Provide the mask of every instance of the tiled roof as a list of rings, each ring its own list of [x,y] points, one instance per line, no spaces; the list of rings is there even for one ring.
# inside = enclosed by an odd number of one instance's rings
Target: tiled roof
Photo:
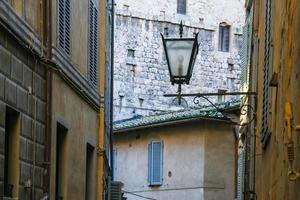
[[[154,115],[146,116],[138,116],[128,119],[118,121],[114,122],[113,126],[113,130],[118,132],[126,130],[158,125],[170,122],[174,122],[184,120],[188,120],[206,118],[216,119],[229,120],[226,116],[219,112],[212,106],[205,106],[203,107],[172,112],[165,112]],[[240,105],[240,101],[230,101],[215,105],[219,108],[223,110],[238,109]]]

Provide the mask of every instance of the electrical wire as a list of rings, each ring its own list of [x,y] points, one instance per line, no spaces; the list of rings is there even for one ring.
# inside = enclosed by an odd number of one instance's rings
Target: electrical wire
[[[136,194],[132,192],[122,190],[122,192],[126,193],[139,197],[146,199],[153,200],[158,200],[150,197],[148,197]]]

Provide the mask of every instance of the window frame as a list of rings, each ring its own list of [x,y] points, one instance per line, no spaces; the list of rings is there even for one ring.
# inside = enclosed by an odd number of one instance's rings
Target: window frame
[[[150,187],[153,186],[161,186],[163,183],[163,157],[164,145],[163,141],[151,141],[148,145],[148,184]],[[154,178],[153,179],[154,174],[153,169],[154,169],[153,162],[154,164],[153,158],[154,160],[153,153],[153,147],[155,143],[159,143],[160,145],[160,154],[161,152],[159,164],[160,168],[160,174],[159,181],[153,180]]]
[[[219,35],[218,46],[218,50],[222,52],[229,52],[230,50],[230,40],[231,26],[228,24],[224,22],[223,22],[219,24]],[[223,31],[228,31],[228,46],[224,46],[226,45],[224,44],[226,39],[225,36],[225,32]]]

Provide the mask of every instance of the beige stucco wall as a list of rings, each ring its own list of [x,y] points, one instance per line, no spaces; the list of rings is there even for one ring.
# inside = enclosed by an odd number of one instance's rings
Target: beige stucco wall
[[[97,168],[96,151],[98,127],[98,113],[94,110],[79,96],[58,76],[54,72],[53,77],[52,91],[53,95],[52,106],[52,118],[51,151],[51,160],[50,199],[54,199],[55,195],[55,181],[56,145],[56,126],[58,121],[64,125],[68,130],[66,137],[66,158],[65,162],[66,182],[65,187],[66,195],[63,199],[70,199],[79,200],[85,198],[86,151],[86,142],[93,142],[95,146],[93,153],[93,165],[92,170],[94,175],[92,181],[92,199],[96,199],[96,193],[97,179],[96,172]]]
[[[123,190],[160,200],[168,199],[177,200],[225,199],[231,200],[234,199],[234,185],[235,155],[234,157],[235,139],[232,130],[232,126],[223,122],[205,121],[195,122],[147,129],[131,132],[119,133],[115,134],[114,143],[114,148],[117,152],[115,171],[115,180],[121,181],[125,184]],[[148,170],[148,144],[152,141],[160,140],[164,142],[163,158],[163,185],[159,187],[149,187],[147,182]],[[128,200],[134,200],[140,198],[127,194]],[[169,172],[173,173],[171,177],[167,176]]]

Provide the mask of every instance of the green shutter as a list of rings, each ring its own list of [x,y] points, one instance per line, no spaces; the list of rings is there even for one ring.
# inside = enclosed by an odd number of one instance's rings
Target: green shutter
[[[269,117],[270,97],[269,82],[270,76],[269,78],[270,68],[270,56],[271,36],[271,0],[266,0],[266,4],[265,25],[265,45],[264,70],[264,74],[263,93],[262,114],[262,125],[261,129],[262,133],[261,141],[262,143],[262,147],[265,148],[269,139],[270,133],[269,127],[268,125]]]
[[[239,155],[238,160],[238,169],[237,186],[237,200],[243,200],[244,192],[244,176],[245,170],[244,172],[245,168],[245,152],[243,149],[242,151]]]

